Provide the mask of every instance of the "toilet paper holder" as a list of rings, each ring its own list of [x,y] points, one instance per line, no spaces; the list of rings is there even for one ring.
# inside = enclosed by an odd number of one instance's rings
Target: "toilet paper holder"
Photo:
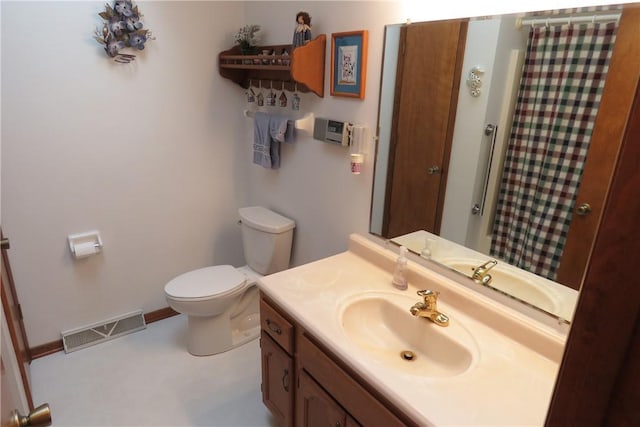
[[[95,230],[87,232],[69,235],[68,238],[69,247],[72,254],[76,259],[87,257],[101,252],[103,247],[103,243],[99,231]]]

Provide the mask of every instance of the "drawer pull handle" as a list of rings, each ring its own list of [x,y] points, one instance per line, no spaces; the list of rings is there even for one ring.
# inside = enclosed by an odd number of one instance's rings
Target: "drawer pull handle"
[[[282,331],[280,327],[274,322],[267,318],[265,322],[270,330],[278,335],[282,335]]]
[[[288,369],[284,369],[282,380],[282,384],[285,391],[288,392],[289,390],[289,388],[290,382]]]

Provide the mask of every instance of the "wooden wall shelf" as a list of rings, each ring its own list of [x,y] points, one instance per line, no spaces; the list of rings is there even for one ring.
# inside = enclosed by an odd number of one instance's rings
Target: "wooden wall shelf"
[[[297,90],[301,92],[312,92],[320,97],[324,97],[324,80],[326,35],[322,34],[303,46],[293,49],[291,45],[270,45],[257,47],[258,52],[265,50],[274,51],[277,55],[241,55],[240,47],[236,46],[219,54],[219,69],[220,75],[235,82],[245,89],[251,84],[258,87],[258,82],[270,82],[276,88],[292,90],[297,86]],[[262,83],[262,87],[268,87],[269,83]],[[286,55],[281,54],[286,51]]]

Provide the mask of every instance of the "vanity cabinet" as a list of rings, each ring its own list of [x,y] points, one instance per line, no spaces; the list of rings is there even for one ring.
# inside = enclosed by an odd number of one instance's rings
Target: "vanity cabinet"
[[[242,54],[239,45],[222,52],[218,55],[219,72],[222,77],[229,79],[246,89],[251,85],[255,87],[262,85],[263,88],[286,89],[291,91],[312,92],[320,97],[324,97],[324,81],[326,34],[321,34],[303,46],[293,49],[292,45],[273,45],[256,47],[257,52],[269,51],[274,53],[266,55],[262,54],[248,55]]]
[[[263,401],[283,427],[295,426],[300,427],[325,426],[336,427],[377,426],[394,427],[418,425],[414,423],[363,379],[349,369],[348,364],[323,347],[311,334],[298,324],[265,295],[261,294],[260,304],[262,368],[262,387]]]

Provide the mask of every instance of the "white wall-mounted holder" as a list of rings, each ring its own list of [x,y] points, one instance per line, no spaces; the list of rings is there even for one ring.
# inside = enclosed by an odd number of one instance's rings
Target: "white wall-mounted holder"
[[[479,97],[481,93],[482,79],[485,71],[482,67],[478,66],[474,66],[470,71],[467,78],[466,82],[470,92],[471,96],[475,97]]]
[[[75,259],[81,259],[101,252],[103,245],[99,231],[96,230],[87,232],[69,235],[68,238],[69,247],[72,254]]]
[[[349,132],[350,158],[351,158],[350,165],[351,173],[356,175],[360,174],[362,170],[362,166],[369,151],[370,139],[368,129],[365,125],[352,125]]]

